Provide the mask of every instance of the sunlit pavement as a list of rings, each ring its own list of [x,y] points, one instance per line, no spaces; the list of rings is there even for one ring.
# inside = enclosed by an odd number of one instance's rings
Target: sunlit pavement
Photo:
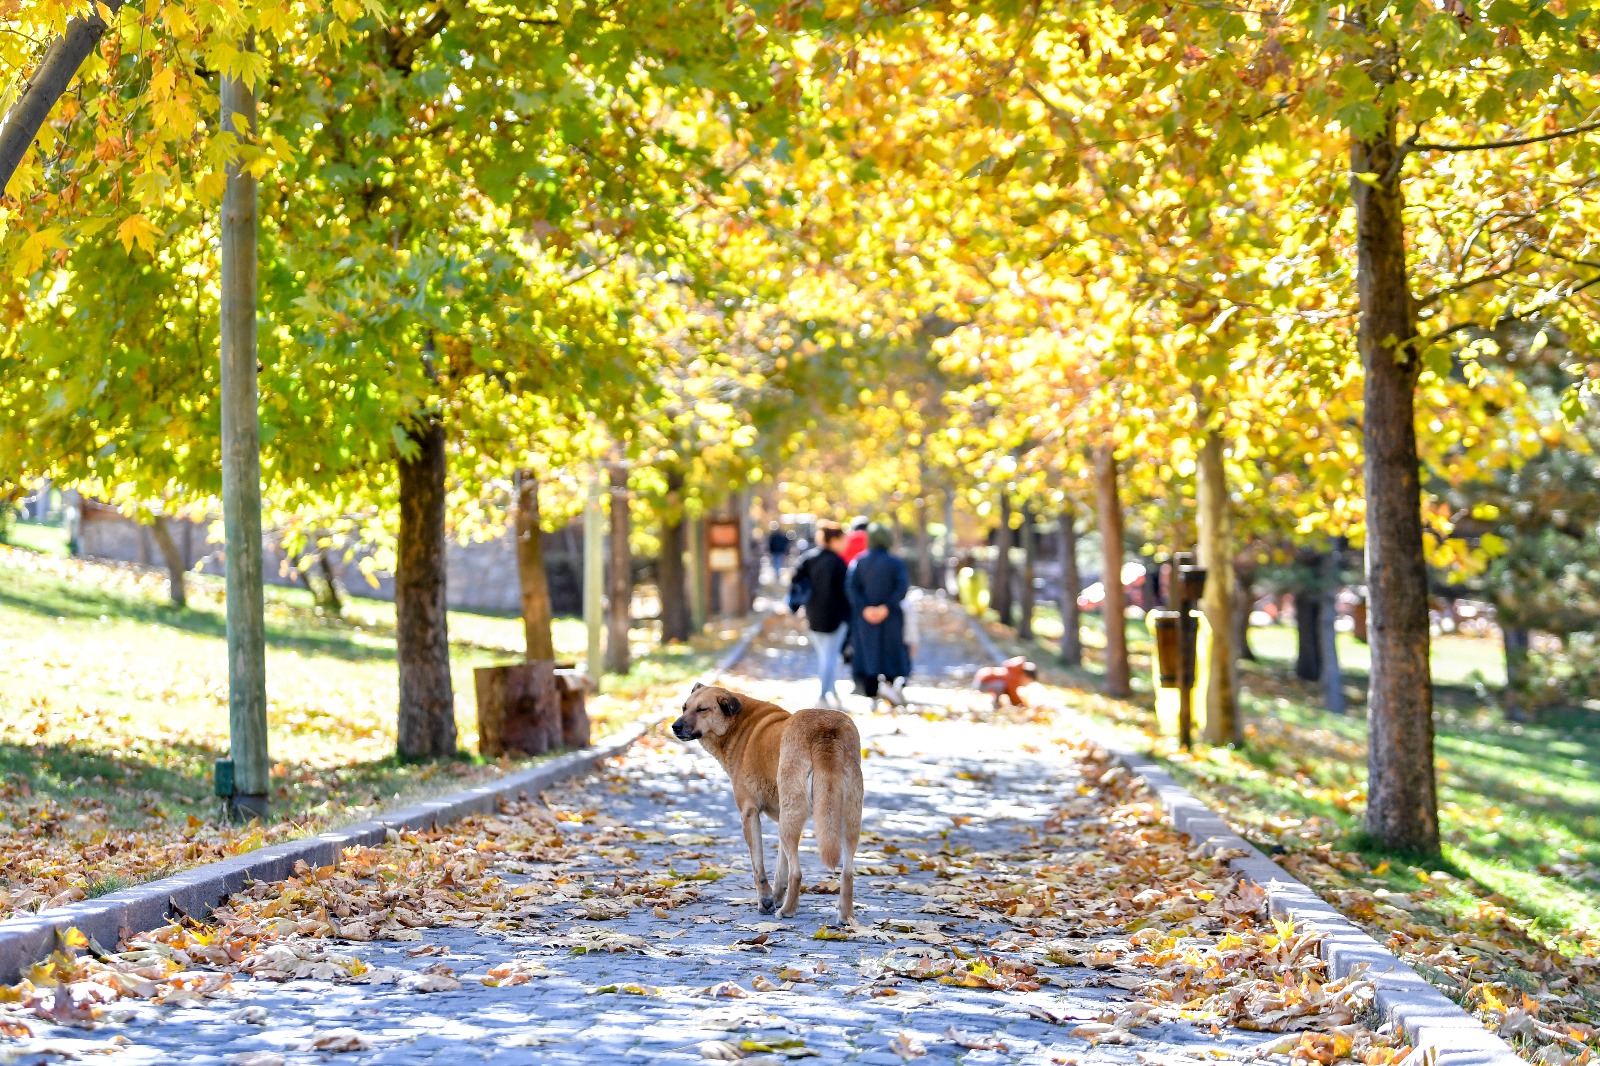
[[[795,920],[760,916],[725,776],[709,756],[660,735],[646,740],[608,773],[544,797],[551,810],[595,812],[561,830],[581,834],[606,825],[632,844],[602,849],[580,874],[597,891],[643,878],[723,877],[691,883],[699,898],[666,909],[638,906],[606,921],[567,901],[519,921],[421,930],[422,940],[337,945],[370,965],[417,973],[446,964],[463,985],[459,991],[428,992],[311,980],[277,983],[240,977],[227,998],[166,1007],[118,1001],[90,1031],[62,1028],[11,1049],[15,1062],[49,1061],[48,1051],[119,1063],[252,1063],[367,1062],[687,1063],[721,1059],[766,1063],[817,1055],[823,1062],[1146,1062],[1205,1057],[1254,1046],[1261,1036],[1171,1021],[1141,1027],[1128,1043],[1094,1045],[1076,1030],[1112,1014],[1131,994],[1082,967],[1051,965],[1039,952],[1046,936],[1075,935],[1066,920],[1049,924],[973,907],[963,894],[968,877],[1028,882],[1030,864],[1071,858],[1071,821],[1053,827],[1067,839],[1041,837],[1042,823],[1079,786],[1081,763],[1031,728],[983,722],[988,704],[964,690],[977,653],[954,611],[924,620],[921,660],[931,683],[913,686],[912,697],[929,711],[862,717],[868,798],[856,896],[859,927],[840,940],[833,894],[808,890]],[[811,703],[810,652],[791,622],[776,619],[727,683],[796,705]],[[1015,967],[995,988],[907,978],[923,959],[971,959],[982,951]],[[509,987],[486,987],[480,979],[490,967],[510,962],[531,966],[538,979]],[[805,880],[813,888],[825,879],[808,839],[803,855]],[[503,872],[512,882],[540,877],[536,865],[512,863]],[[767,824],[769,870],[774,828]]]

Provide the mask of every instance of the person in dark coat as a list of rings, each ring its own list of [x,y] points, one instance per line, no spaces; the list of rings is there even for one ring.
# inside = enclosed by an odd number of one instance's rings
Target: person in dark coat
[[[909,658],[904,641],[904,617],[901,605],[909,589],[909,574],[906,565],[891,553],[892,535],[889,529],[874,522],[868,529],[868,550],[850,565],[846,581],[846,589],[851,609],[852,673],[857,692],[877,701],[880,682],[893,683],[904,679],[910,671]]]
[[[846,591],[847,566],[839,553],[844,537],[843,529],[836,523],[825,521],[818,524],[819,546],[807,552],[798,560],[791,580],[792,584],[809,583],[810,590],[804,601],[810,643],[816,653],[821,687],[819,706],[839,708],[843,705],[835,688],[843,646],[849,632],[850,606]]]

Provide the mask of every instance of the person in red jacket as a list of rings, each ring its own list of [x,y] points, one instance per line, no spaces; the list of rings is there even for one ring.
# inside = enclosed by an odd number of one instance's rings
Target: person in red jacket
[[[852,523],[851,530],[846,537],[840,554],[847,565],[868,549],[868,539],[867,528],[869,524],[868,519],[864,517],[856,517]]]

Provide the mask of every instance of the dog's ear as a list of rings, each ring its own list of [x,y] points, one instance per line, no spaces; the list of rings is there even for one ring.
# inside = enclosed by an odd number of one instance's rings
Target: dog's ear
[[[718,701],[721,709],[724,713],[730,717],[737,714],[741,708],[741,703],[738,697],[731,695],[725,695],[720,697]]]
[[[697,692],[706,687],[703,683],[697,681],[693,686],[691,690],[691,694]]]

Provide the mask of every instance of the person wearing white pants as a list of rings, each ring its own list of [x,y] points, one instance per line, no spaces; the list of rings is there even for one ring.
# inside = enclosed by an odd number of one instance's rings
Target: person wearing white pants
[[[849,631],[849,605],[845,587],[847,567],[838,550],[843,543],[844,533],[838,524],[826,521],[818,523],[819,545],[801,557],[795,567],[791,580],[791,603],[802,602],[809,629],[808,639],[816,654],[820,685],[819,706],[839,708],[843,705],[836,689],[843,645]]]

